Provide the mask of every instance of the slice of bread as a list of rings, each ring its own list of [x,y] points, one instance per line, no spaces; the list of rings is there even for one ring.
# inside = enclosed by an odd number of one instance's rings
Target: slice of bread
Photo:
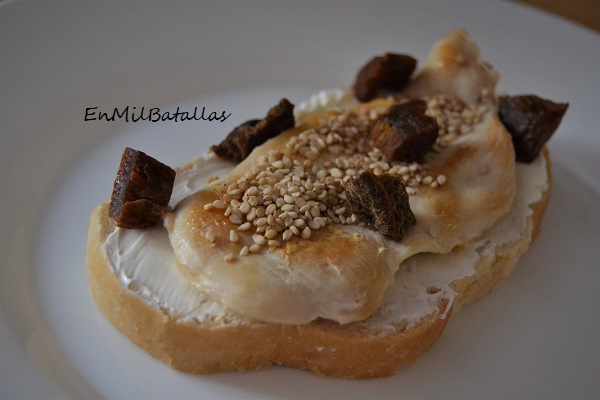
[[[402,366],[415,360],[432,346],[444,329],[450,317],[459,311],[463,305],[474,302],[505,281],[538,232],[550,195],[550,161],[548,151],[542,152],[547,185],[534,189],[539,192],[532,204],[526,204],[532,211],[523,215],[524,228],[518,238],[505,243],[495,243],[492,239],[496,236],[486,234],[450,255],[438,255],[434,257],[452,257],[463,251],[474,251],[478,256],[472,266],[472,274],[460,279],[447,282],[449,290],[445,292],[438,287],[431,287],[432,293],[440,291],[432,312],[418,316],[411,321],[389,318],[383,309],[367,320],[343,325],[328,320],[318,320],[304,325],[284,325],[251,321],[229,313],[220,318],[197,321],[154,306],[136,293],[135,289],[121,283],[109,265],[102,247],[115,226],[108,216],[108,203],[102,203],[92,212],[88,235],[87,264],[91,292],[101,312],[128,338],[151,355],[178,370],[193,373],[202,373],[264,369],[274,364],[306,369],[320,375],[359,379],[381,377],[393,374]],[[389,290],[388,303],[403,281],[399,280]],[[516,174],[526,174],[533,165],[520,165]],[[419,260],[417,256],[409,263],[418,268]],[[386,307],[402,308],[404,304],[386,304]],[[528,183],[522,180],[521,185]]]

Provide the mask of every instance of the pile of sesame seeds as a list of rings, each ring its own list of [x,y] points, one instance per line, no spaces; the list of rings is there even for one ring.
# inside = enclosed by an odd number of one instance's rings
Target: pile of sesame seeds
[[[251,245],[240,247],[239,256],[260,252],[263,247],[278,247],[294,237],[309,239],[314,232],[330,224],[365,226],[346,207],[345,182],[356,177],[365,170],[371,169],[375,175],[388,174],[400,177],[409,195],[418,195],[420,186],[426,185],[434,189],[446,183],[446,177],[442,175],[432,176],[427,173],[427,166],[416,163],[389,162],[381,152],[370,145],[369,132],[371,124],[385,109],[365,109],[349,112],[339,112],[325,118],[316,127],[310,128],[290,138],[283,151],[272,151],[260,157],[257,161],[244,175],[229,185],[220,198],[204,206],[205,210],[220,209],[236,228],[231,230],[229,240],[234,243],[240,240],[239,232],[251,233]],[[437,119],[440,128],[438,141],[432,150],[440,151],[462,134],[468,133],[473,125],[481,121],[486,108],[482,106],[465,106],[459,101],[436,96],[429,99],[427,113]],[[237,257],[231,253],[225,255],[225,261],[232,262]],[[207,231],[207,239],[214,241],[214,234]]]
[[[436,118],[439,128],[439,136],[433,147],[433,151],[439,152],[448,146],[461,135],[467,134],[471,132],[474,126],[482,122],[484,113],[490,110],[486,100],[479,103],[473,103],[466,106],[459,100],[455,98],[448,98],[437,94],[428,100],[426,113],[431,116]],[[486,91],[482,91],[482,98],[489,96]]]

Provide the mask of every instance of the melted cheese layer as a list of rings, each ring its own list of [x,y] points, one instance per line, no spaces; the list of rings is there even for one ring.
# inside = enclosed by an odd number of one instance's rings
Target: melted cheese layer
[[[253,319],[274,323],[301,324],[320,318],[330,319],[343,324],[367,319],[379,308],[384,295],[402,262],[416,253],[447,253],[479,236],[507,212],[514,199],[515,185],[514,151],[510,136],[498,118],[493,101],[494,87],[497,75],[480,57],[477,47],[462,30],[443,37],[434,48],[424,70],[417,74],[407,92],[400,93],[434,102],[433,97],[440,92],[448,98],[464,100],[465,109],[477,109],[477,118],[460,117],[460,132],[435,151],[429,152],[423,165],[429,175],[442,177],[445,183],[438,187],[420,185],[418,195],[410,196],[410,206],[417,221],[399,242],[392,241],[368,228],[345,223],[349,217],[340,188],[345,173],[348,178],[371,166],[355,162],[371,159],[372,143],[366,139],[371,119],[394,103],[394,99],[379,99],[354,107],[344,101],[346,96],[317,96],[311,113],[304,113],[307,123],[286,131],[257,147],[226,176],[189,197],[163,218],[181,271],[199,290],[237,313]],[[290,193],[328,214],[326,225],[309,232],[308,238],[300,237],[300,230],[292,231],[290,224],[302,226],[311,222],[312,215],[300,217],[300,207]],[[240,202],[245,199],[259,211],[276,203],[274,219],[256,218],[252,210],[246,216],[231,199],[231,212],[239,211],[229,218],[221,210],[225,194]],[[239,240],[229,240],[230,231],[246,219],[258,227],[239,233]],[[328,200],[319,202],[320,198],[303,183],[316,182]],[[444,104],[442,114],[452,121],[456,119],[452,106]],[[339,107],[344,113],[319,116],[323,111]],[[265,237],[278,239],[277,245],[261,247],[266,241]],[[335,134],[344,139],[329,147],[326,142],[334,143]],[[344,215],[345,221],[336,221],[338,210]],[[207,209],[206,204],[221,204],[215,209]],[[276,163],[277,154],[288,163]],[[236,257],[245,251],[247,245],[251,254]],[[342,172],[350,164],[354,172]],[[242,184],[244,189],[227,189]]]
[[[495,248],[520,238],[526,230],[526,219],[533,214],[529,206],[538,201],[548,186],[544,157],[539,157],[531,164],[517,164],[517,195],[509,212],[479,238],[473,241],[461,251],[448,254],[419,254],[410,258],[397,273],[395,281],[386,292],[379,310],[368,320],[362,323],[375,324],[381,329],[405,320],[410,324],[435,311],[440,298],[447,298],[452,301],[455,295],[450,286],[453,281],[472,275],[477,261],[484,256],[492,256]],[[103,246],[103,250],[109,265],[123,287],[152,307],[166,311],[174,317],[201,322],[210,321],[226,321],[249,324],[255,321],[236,315],[198,291],[180,272],[165,228],[160,226],[152,229],[142,230],[132,230],[117,228],[109,235]],[[183,171],[178,172],[172,202],[174,204],[204,186],[208,178],[225,174],[231,168],[230,164],[221,161],[215,157],[205,156],[194,161]],[[428,287],[435,287],[442,290],[432,295],[427,292]],[[485,246],[482,253],[482,246],[490,241],[494,246]]]

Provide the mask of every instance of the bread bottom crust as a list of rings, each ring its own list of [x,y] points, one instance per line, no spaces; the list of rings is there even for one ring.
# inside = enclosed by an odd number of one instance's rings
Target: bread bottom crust
[[[340,325],[331,321],[319,320],[303,325],[288,325],[264,323],[240,324],[210,321],[200,322],[171,315],[150,305],[123,286],[109,266],[102,250],[102,245],[115,227],[108,216],[107,203],[100,204],[92,213],[88,234],[87,255],[87,268],[91,292],[98,307],[114,326],[143,350],[175,369],[190,373],[208,373],[224,371],[264,370],[274,364],[310,370],[318,375],[357,379],[376,378],[395,374],[399,368],[412,362],[432,346],[444,329],[450,317],[458,312],[465,305],[473,302],[504,283],[516,265],[519,257],[526,251],[539,230],[549,200],[551,181],[549,153],[544,148],[548,177],[548,188],[537,203],[530,205],[534,215],[528,218],[526,231],[520,239],[496,248],[495,257],[483,257],[477,264],[473,275],[453,283],[452,288],[458,293],[452,303],[447,299],[441,299],[436,311],[423,317],[420,322],[409,327],[401,323],[394,325],[394,329],[378,333],[357,329],[355,325]]]

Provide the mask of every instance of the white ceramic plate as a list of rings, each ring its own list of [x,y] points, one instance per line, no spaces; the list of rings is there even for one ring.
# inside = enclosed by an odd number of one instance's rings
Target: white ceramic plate
[[[544,14],[507,2],[231,2],[205,4],[180,2],[73,3],[12,1],[0,5],[0,159],[2,208],[0,282],[0,398],[151,398],[282,399],[329,398],[600,398],[600,344],[598,243],[600,238],[600,139],[600,62],[599,35]],[[532,93],[571,104],[569,110],[550,146],[554,162],[554,190],[542,233],[507,284],[457,316],[431,351],[393,377],[361,382],[319,378],[302,371],[280,368],[254,373],[225,373],[199,377],[178,373],[146,355],[123,337],[98,313],[89,293],[85,268],[85,245],[89,214],[95,205],[109,196],[123,147],[139,148],[170,165],[178,165],[203,152],[237,124],[261,114],[284,95],[296,104],[317,90],[350,85],[359,67],[373,55],[389,51],[410,53],[423,61],[431,45],[442,35],[461,26],[467,28],[485,56],[502,74],[500,89],[511,94]],[[146,123],[84,122],[85,107],[104,109],[129,106],[161,107],[165,110],[206,106],[208,110],[233,113],[226,122]]]

